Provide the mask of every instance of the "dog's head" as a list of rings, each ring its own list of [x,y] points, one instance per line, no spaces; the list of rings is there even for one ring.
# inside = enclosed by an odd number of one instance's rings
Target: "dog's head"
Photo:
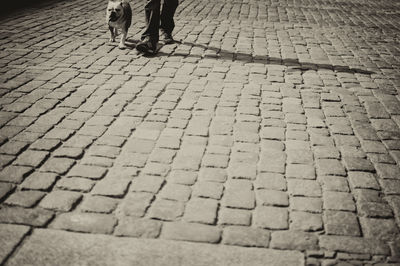
[[[107,11],[107,20],[113,22],[117,21],[118,19],[124,15],[124,9],[122,5],[122,1],[114,1],[112,0],[108,2]]]

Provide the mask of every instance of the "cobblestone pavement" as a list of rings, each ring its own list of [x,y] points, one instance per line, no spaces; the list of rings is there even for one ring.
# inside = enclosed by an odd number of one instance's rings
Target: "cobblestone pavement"
[[[86,251],[94,264],[107,262],[93,259],[107,254],[99,248],[97,253],[87,247],[115,243],[111,248],[136,241],[148,245],[193,249],[191,263],[200,266],[213,250],[226,250],[239,256],[228,264],[258,265],[264,260],[243,263],[263,253],[290,260],[295,265],[341,265],[400,264],[400,74],[400,2],[395,0],[295,0],[182,0],[176,14],[175,38],[182,42],[163,47],[156,57],[142,57],[133,49],[119,50],[116,44],[109,44],[105,16],[106,1],[100,0],[69,0],[46,2],[8,14],[0,19],[0,204],[0,263],[18,265],[22,262],[44,265],[40,260],[50,259],[50,265],[60,257],[42,254],[53,251],[76,258],[68,249],[81,252],[83,265]],[[132,47],[139,38],[144,26],[144,0],[133,2],[133,24],[128,35]],[[226,260],[208,261],[208,265],[228,265]],[[189,265],[188,261],[177,259],[173,265]]]

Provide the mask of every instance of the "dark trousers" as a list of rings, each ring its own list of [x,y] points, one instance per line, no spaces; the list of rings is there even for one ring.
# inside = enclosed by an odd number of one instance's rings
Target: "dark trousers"
[[[164,32],[171,34],[175,26],[173,17],[174,17],[175,12],[178,5],[178,0],[164,0],[161,13],[160,15],[161,0],[148,0],[145,8],[146,24],[146,28],[141,37],[143,39],[149,37],[152,42],[158,42],[159,38],[159,29]]]

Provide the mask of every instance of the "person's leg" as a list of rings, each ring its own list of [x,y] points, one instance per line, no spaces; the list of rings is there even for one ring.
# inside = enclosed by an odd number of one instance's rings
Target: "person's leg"
[[[174,15],[179,3],[178,0],[164,0],[164,1],[161,13],[161,19],[160,17],[161,23],[160,28],[163,34],[170,35],[171,39],[173,39],[171,35],[173,30],[175,26],[174,19]]]
[[[141,36],[141,42],[135,48],[141,52],[148,53],[154,53],[156,50],[156,46],[159,39],[160,12],[160,0],[148,0],[146,6],[145,4],[145,9],[146,27],[144,31]]]

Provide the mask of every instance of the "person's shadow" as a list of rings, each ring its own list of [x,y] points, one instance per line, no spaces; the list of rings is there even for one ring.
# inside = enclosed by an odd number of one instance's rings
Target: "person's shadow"
[[[290,66],[304,71],[311,70],[325,69],[332,70],[339,72],[351,73],[366,74],[374,74],[375,72],[364,69],[350,67],[342,64],[338,65],[334,65],[325,63],[320,64],[312,62],[302,62],[297,59],[285,59],[274,57],[264,56],[260,56],[238,52],[230,51],[206,45],[189,42],[181,41],[174,41],[177,46],[181,45],[181,44],[204,49],[213,51],[213,53],[209,55],[202,55],[204,56],[197,55],[185,54],[182,56],[189,57],[194,57],[201,58],[205,57],[230,61],[240,61],[246,63],[263,63],[267,65],[277,65]],[[182,55],[173,51],[170,53],[165,53],[161,49],[156,56],[165,56]]]

